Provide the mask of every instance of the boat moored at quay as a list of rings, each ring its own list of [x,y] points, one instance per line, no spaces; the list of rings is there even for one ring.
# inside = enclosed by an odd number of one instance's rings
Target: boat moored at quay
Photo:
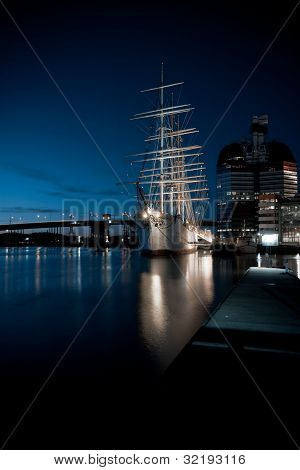
[[[145,152],[132,155],[135,159],[130,163],[140,166],[137,180],[129,183],[135,184],[137,189],[139,238],[144,251],[150,254],[157,255],[172,253],[189,253],[197,250],[202,240],[211,244],[212,238],[210,230],[204,230],[201,226],[208,198],[208,190],[204,164],[201,160],[202,147],[193,141],[199,131],[193,127],[189,127],[190,115],[194,108],[189,104],[178,104],[178,100],[175,96],[174,89],[182,86],[183,82],[164,84],[163,64],[161,70],[161,82],[159,86],[141,91],[156,95],[158,104],[152,110],[133,115],[132,120],[144,120],[151,123],[149,127],[149,134],[145,141],[150,148]],[[185,139],[193,139],[188,144]]]

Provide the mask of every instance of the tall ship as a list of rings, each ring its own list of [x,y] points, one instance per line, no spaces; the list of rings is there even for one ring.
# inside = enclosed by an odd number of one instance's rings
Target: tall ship
[[[195,137],[199,131],[193,127],[188,127],[193,109],[190,104],[179,104],[180,88],[184,82],[164,84],[164,73],[162,64],[161,73],[161,82],[159,86],[140,91],[149,94],[150,101],[153,105],[153,109],[134,115],[131,120],[142,120],[150,126],[144,126],[142,130],[147,130],[146,144],[148,148],[145,152],[133,154],[131,164],[138,165],[139,169],[137,180],[132,182],[137,187],[139,240],[143,249],[150,254],[156,255],[172,253],[189,253],[197,250],[200,245],[204,243],[210,244],[212,240],[210,231],[204,230],[201,226],[208,197],[208,190],[204,164],[201,160],[201,146],[195,143]]]

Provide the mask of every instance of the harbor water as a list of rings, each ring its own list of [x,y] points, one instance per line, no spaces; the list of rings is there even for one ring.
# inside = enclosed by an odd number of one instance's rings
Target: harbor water
[[[0,328],[2,335],[0,361],[16,363],[21,360],[23,364],[51,366],[68,345],[89,315],[89,320],[72,348],[79,355],[91,354],[98,360],[99,366],[107,369],[121,361],[123,365],[131,368],[141,366],[144,371],[158,372],[164,370],[206,320],[209,314],[250,266],[287,266],[299,276],[300,256],[275,257],[247,255],[223,258],[200,252],[171,258],[165,257],[146,257],[137,252],[115,251],[102,252],[95,254],[89,249],[31,248],[4,248],[0,250],[1,302]]]
[[[250,255],[226,257],[222,258],[201,251],[176,257],[147,257],[138,253],[119,250],[95,253],[88,249],[30,248],[4,248],[0,250],[1,303],[0,330],[1,415],[2,419],[0,438],[4,440],[38,391],[43,387],[36,403],[10,442],[10,446],[36,446],[38,438],[40,446],[48,446],[50,433],[53,447],[66,442],[64,428],[58,429],[57,422],[65,414],[64,423],[68,423],[68,435],[74,440],[84,428],[88,405],[97,418],[106,414],[107,440],[116,432],[109,410],[114,409],[116,420],[127,408],[130,399],[138,420],[140,406],[145,407],[144,390],[152,396],[151,388],[173,360],[250,266],[287,266],[299,277],[300,259],[298,255],[287,258]],[[120,440],[125,431],[120,429]],[[61,441],[55,440],[60,432]],[[152,401],[148,397],[147,406]],[[74,422],[80,427],[77,431]]]

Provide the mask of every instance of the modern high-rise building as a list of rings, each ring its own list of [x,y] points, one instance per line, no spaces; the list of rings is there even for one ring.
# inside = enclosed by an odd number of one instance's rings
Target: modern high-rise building
[[[276,236],[277,243],[279,238],[279,225],[280,201],[281,197],[274,194],[262,194],[258,196],[258,226],[259,242],[264,235],[271,235]]]
[[[275,194],[285,198],[293,198],[297,193],[298,180],[297,171],[297,165],[293,156],[289,148],[285,144],[278,142],[272,141],[268,143],[268,162],[266,166],[260,170],[259,177],[260,194]]]
[[[288,199],[281,201],[279,213],[279,241],[284,244],[300,245],[300,196],[298,195],[292,199]]]
[[[261,198],[259,204],[259,196],[266,195],[283,198],[293,198],[297,193],[298,178],[297,173],[297,164],[288,146],[278,141],[267,141],[266,136],[268,129],[268,115],[253,117],[251,125],[251,139],[225,146],[220,152],[217,165],[217,212],[216,216],[217,234],[222,237],[239,237],[247,232],[248,235],[257,233],[259,228],[259,208],[263,206],[268,199]]]
[[[220,152],[217,169],[217,230],[219,235],[228,237],[235,236],[239,236],[241,229],[251,232],[256,231],[255,198],[255,177],[253,169],[245,160],[245,148],[243,144],[238,143],[234,143],[227,146]]]

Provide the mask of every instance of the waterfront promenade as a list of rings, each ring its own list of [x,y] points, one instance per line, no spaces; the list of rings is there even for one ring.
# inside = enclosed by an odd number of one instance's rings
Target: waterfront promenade
[[[228,296],[217,308],[209,321],[205,327],[207,329],[215,329],[244,331],[250,331],[274,333],[300,334],[300,309],[299,296],[300,282],[298,278],[288,273],[283,269],[251,267],[245,274],[237,286],[233,288],[231,292]]]
[[[177,422],[183,424],[187,416],[193,415],[193,421],[206,430],[201,440],[204,446],[214,439],[215,443],[226,448],[286,448],[298,448],[300,438],[299,427],[294,417],[299,413],[299,401],[300,389],[298,377],[300,361],[300,321],[299,294],[300,282],[298,278],[288,273],[284,269],[251,267],[239,282],[213,312],[205,326],[200,329],[170,367],[165,376],[165,393],[173,393],[173,405],[183,402],[177,415]],[[196,439],[190,430],[186,429],[191,442],[196,445]]]

